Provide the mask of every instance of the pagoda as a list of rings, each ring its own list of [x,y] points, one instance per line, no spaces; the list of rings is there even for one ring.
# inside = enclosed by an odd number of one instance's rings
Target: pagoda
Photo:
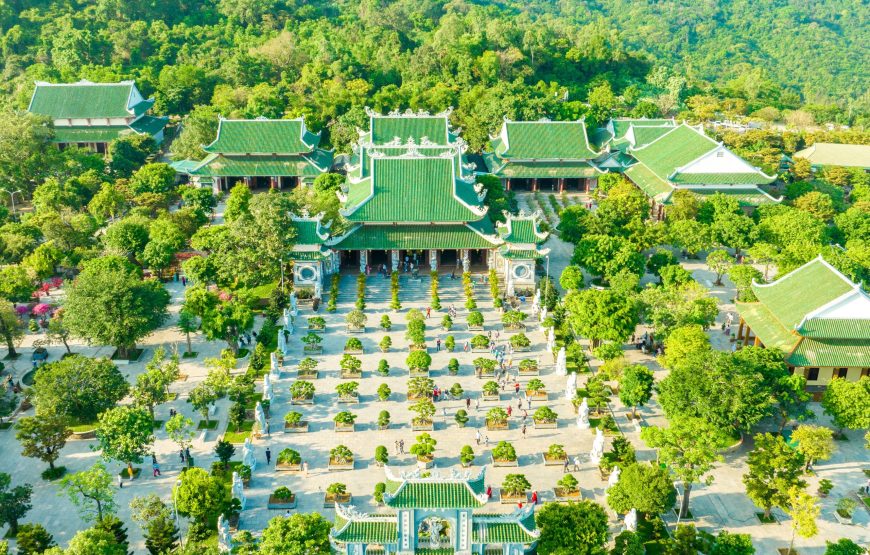
[[[54,128],[54,142],[60,146],[75,145],[103,154],[108,154],[108,144],[114,140],[124,136],[135,134],[152,136],[159,145],[163,139],[163,134],[168,118],[147,115],[154,103],[154,99],[145,99],[136,86],[134,81],[123,81],[115,83],[99,83],[83,80],[75,83],[57,84],[37,81],[28,108],[29,112],[50,117]]]
[[[227,190],[240,181],[251,188],[264,187],[281,189],[310,184],[320,175],[332,168],[333,152],[319,148],[320,133],[313,133],[307,129],[302,117],[294,119],[220,119],[215,140],[202,148],[208,155],[201,161],[184,160],[172,164],[178,173],[187,174],[193,183],[202,186],[211,186],[216,193]]]
[[[330,537],[334,549],[339,553],[350,555],[364,555],[371,547],[388,555],[410,555],[416,553],[454,553],[460,555],[482,555],[496,551],[504,555],[524,555],[533,551],[540,533],[535,523],[533,503],[506,514],[475,513],[488,502],[483,468],[477,475],[455,470],[445,476],[433,470],[425,478],[419,469],[396,476],[389,468],[385,468],[387,489],[383,496],[383,502],[389,512],[368,514],[359,512],[351,506],[337,505],[335,522]]]
[[[751,341],[753,345],[779,349],[785,353],[785,360],[793,369],[806,377],[808,390],[819,392],[833,377],[855,381],[870,374],[870,296],[820,256],[769,284],[752,283],[751,289],[758,301],[737,303],[740,319],[736,339],[739,344],[746,345]]]

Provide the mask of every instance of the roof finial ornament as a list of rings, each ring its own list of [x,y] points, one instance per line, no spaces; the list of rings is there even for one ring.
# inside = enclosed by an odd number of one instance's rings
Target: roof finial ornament
[[[423,146],[433,146],[436,144],[427,137],[429,136],[422,136],[420,140],[420,144]]]
[[[385,155],[382,151],[374,149],[369,150],[369,156],[372,158],[383,158]]]
[[[393,139],[386,143],[385,144],[384,146],[400,146],[402,145],[402,141],[401,137],[397,136],[394,136]]]
[[[436,116],[441,117],[449,117],[452,113],[454,109],[451,105],[444,110],[441,110],[443,111],[437,113]]]
[[[401,112],[400,111],[397,107],[396,109],[389,111],[388,115],[392,117],[399,116]]]
[[[371,108],[365,105],[364,109],[365,113],[370,117],[374,117],[378,116],[377,112],[376,112]]]

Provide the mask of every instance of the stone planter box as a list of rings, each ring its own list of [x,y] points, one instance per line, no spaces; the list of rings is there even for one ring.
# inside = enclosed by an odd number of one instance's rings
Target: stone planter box
[[[496,402],[500,401],[500,394],[492,395],[483,394],[482,397],[483,401],[496,401]]]
[[[355,428],[355,424],[350,424],[350,425],[335,423],[335,432],[339,433],[350,432],[354,432]]]
[[[90,440],[96,438],[95,430],[86,430],[88,431],[77,432],[73,432],[69,437],[70,440]]]
[[[312,305],[314,300],[313,296],[312,298],[303,299],[298,297],[297,302],[297,306],[305,306]]]
[[[487,353],[489,352],[489,348],[487,347],[472,347],[471,350],[472,353]]]
[[[414,369],[409,372],[410,377],[429,377],[430,375],[430,371],[428,370],[424,370]]]
[[[291,399],[291,404],[294,405],[312,405],[314,404],[314,400],[312,397],[311,399],[307,398],[295,398]]]
[[[408,352],[421,351],[427,351],[428,349],[426,345],[425,344],[422,344],[418,345],[409,345],[408,350],[410,351]]]
[[[305,345],[303,348],[303,352],[306,354],[322,354],[323,349],[322,346],[318,345],[314,346]]]
[[[545,466],[564,466],[565,461],[569,459],[567,457],[563,458],[549,458],[549,456],[546,452],[542,454]]]
[[[338,403],[352,404],[360,402],[359,401],[359,396],[357,395],[355,396],[346,396],[348,397],[340,396],[338,398]]]
[[[309,430],[309,426],[307,421],[301,421],[298,426],[291,426],[285,422],[284,427],[284,433],[307,433]]]
[[[528,493],[523,493],[522,495],[516,496],[500,495],[500,504],[511,504],[526,503],[528,500]]]
[[[836,519],[840,524],[847,525],[851,525],[853,522],[853,517],[849,516],[848,518],[841,515],[840,512],[835,509],[834,511],[834,515]]]
[[[358,328],[356,327],[346,326],[346,332],[349,333],[353,333],[357,334],[361,333],[365,333],[365,327]]]
[[[521,347],[514,346],[512,345],[514,354],[515,353],[519,353],[530,352],[531,350],[531,346]]]
[[[509,422],[497,423],[491,423],[487,420],[486,427],[488,431],[505,431],[509,430]]]
[[[343,379],[362,379],[362,372],[349,372],[341,371],[340,374],[340,378]]]
[[[533,420],[535,429],[554,429],[558,428],[558,421],[552,422]]]
[[[298,379],[311,380],[318,379],[319,375],[317,370],[312,371],[308,371],[306,372],[300,371],[296,374]]]
[[[582,494],[579,489],[572,491],[564,490],[563,488],[555,487],[553,491],[554,491],[554,495],[557,501],[578,501],[582,499]]]
[[[417,458],[417,464],[418,468],[423,469],[431,469],[434,465],[434,457],[429,459],[423,459]]]
[[[353,461],[345,463],[336,463],[331,459],[330,459],[327,466],[328,471],[335,471],[354,470],[354,463]]]
[[[521,369],[519,371],[519,375],[522,376],[537,376],[540,374],[540,370],[536,367],[532,369],[529,369],[525,370]]]
[[[352,499],[352,495],[348,494],[335,496],[331,494],[327,493],[324,496],[324,501],[323,508],[334,508],[337,503],[342,504],[346,504],[350,503]]]
[[[484,330],[484,326],[475,326],[467,325],[468,332],[469,331],[478,331],[483,332]]]
[[[381,431],[388,430],[390,426],[389,427],[389,424],[385,426],[378,426],[378,430]]]
[[[408,395],[407,399],[409,402],[427,398],[431,398],[431,395],[425,394],[427,395]]]
[[[276,471],[301,472],[302,470],[302,463],[294,464],[276,463],[275,468]]]
[[[289,500],[281,499],[277,498],[272,495],[269,496],[269,500],[267,506],[268,509],[273,510],[282,510],[295,509],[297,505],[296,499],[296,495],[294,493]]]
[[[545,391],[541,391],[531,392],[527,389],[525,392],[527,398],[531,398],[533,400],[539,400],[546,401],[548,398],[548,393]]]
[[[518,460],[509,461],[505,460],[500,460],[492,459],[494,467],[518,467],[519,465]]]
[[[434,421],[427,423],[416,423],[412,422],[412,431],[434,431]]]

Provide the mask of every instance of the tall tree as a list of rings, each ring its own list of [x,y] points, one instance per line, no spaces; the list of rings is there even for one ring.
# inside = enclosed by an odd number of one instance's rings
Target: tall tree
[[[805,460],[805,471],[817,461],[830,459],[836,449],[833,437],[833,431],[827,427],[802,424],[797,427],[792,433],[791,440],[797,442],[797,451],[801,453]]]
[[[840,431],[844,429],[863,429],[870,428],[870,377],[864,376],[854,383],[841,378],[832,379],[826,389],[822,402],[822,406],[826,414],[829,414]]]
[[[821,509],[817,502],[817,498],[807,493],[798,487],[792,487],[788,492],[788,506],[783,508],[792,518],[792,533],[790,545],[787,553],[790,555],[793,553],[792,549],[794,545],[795,535],[800,535],[801,537],[808,538],[815,536],[818,532],[817,519],[820,514]]]
[[[194,467],[187,470],[179,484],[174,487],[173,494],[176,499],[179,513],[192,518],[199,524],[206,524],[210,518],[216,517],[223,509],[226,493],[224,484],[217,478],[208,474],[204,469]]]
[[[800,477],[803,471],[803,457],[789,446],[781,436],[775,436],[769,433],[755,435],[755,448],[750,452],[747,460],[749,471],[742,478],[750,499],[764,510],[764,516],[768,519],[774,506],[786,509],[789,505],[789,493],[793,487],[803,488],[807,485]]]
[[[92,359],[79,355],[73,355],[45,365],[36,375],[32,394],[38,415],[55,415],[68,417],[83,423],[94,421],[99,413],[113,406],[127,394],[129,387],[124,377],[115,365],[107,359]]]
[[[15,348],[18,343],[22,340],[24,335],[23,326],[18,316],[12,303],[4,299],[0,299],[0,334],[5,342],[8,352],[9,358],[16,358],[18,354]]]
[[[70,500],[79,510],[82,517],[88,521],[101,521],[105,515],[116,513],[117,507],[114,500],[114,489],[112,485],[112,478],[102,463],[96,463],[90,468],[80,472],[66,476],[60,481],[60,489],[68,496]]]
[[[96,436],[105,459],[121,461],[126,464],[129,476],[132,480],[134,476],[133,464],[141,463],[144,456],[148,453],[154,440],[153,431],[154,425],[153,418],[146,410],[125,406],[119,406],[105,411],[99,415],[96,430]]]
[[[576,503],[561,504],[549,503],[536,513],[536,520],[540,533],[538,541],[538,552],[542,555],[598,555],[608,540],[608,519],[603,507],[589,500],[583,500]]]
[[[675,499],[675,492],[673,483],[670,477],[669,470],[654,464],[636,463],[624,466],[617,482],[607,490],[607,503],[616,513],[625,514],[633,508],[642,513],[652,515],[657,515],[673,506]]]
[[[623,404],[632,407],[632,416],[637,418],[637,407],[643,405],[651,399],[653,390],[654,379],[653,372],[641,364],[630,365],[623,369],[622,374],[619,379],[619,397]]]
[[[66,417],[51,414],[41,416],[25,417],[18,420],[16,438],[22,444],[22,456],[37,458],[49,464],[49,471],[55,471],[54,465],[70,434]]]
[[[26,483],[12,487],[11,476],[8,474],[0,472],[0,525],[9,525],[8,536],[15,537],[18,532],[19,520],[24,517],[31,508],[32,485]]]
[[[568,320],[570,324],[579,334],[590,339],[593,347],[597,347],[603,340],[607,340],[620,343],[626,341],[637,325],[637,311],[633,300],[608,290],[589,289],[577,292],[573,292],[566,296],[565,303],[568,313]]]

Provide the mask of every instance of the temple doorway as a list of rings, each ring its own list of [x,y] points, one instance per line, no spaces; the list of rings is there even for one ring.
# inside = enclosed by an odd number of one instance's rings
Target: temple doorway
[[[448,549],[452,548],[454,544],[453,537],[453,528],[448,520],[435,516],[431,516],[424,519],[420,524],[418,531],[418,536],[417,549]]]

